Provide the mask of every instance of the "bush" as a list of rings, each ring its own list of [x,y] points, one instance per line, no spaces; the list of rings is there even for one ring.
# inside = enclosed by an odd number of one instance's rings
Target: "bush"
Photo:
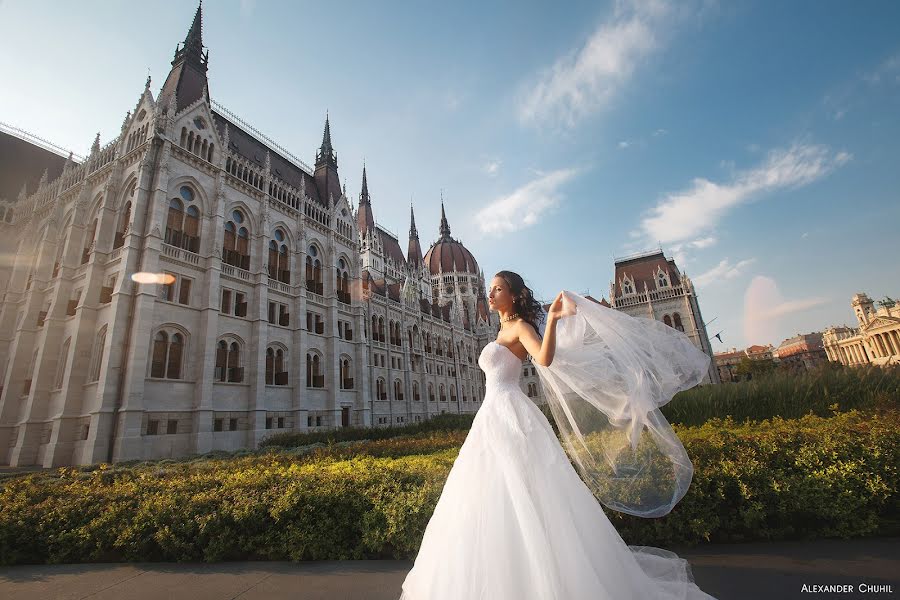
[[[241,457],[201,457],[187,461],[112,467],[104,464],[86,468],[60,468],[52,472],[23,474],[0,481],[0,564],[133,561],[330,560],[377,558],[412,559],[467,432],[451,430],[362,443],[319,445],[303,454],[275,448]],[[696,469],[690,490],[670,514],[658,519],[641,519],[611,511],[606,512],[627,543],[661,546],[693,545],[701,541],[763,540],[896,534],[900,453],[900,411],[885,410],[837,412],[832,415],[738,423],[732,418],[710,420],[701,427],[676,426]]]
[[[761,420],[777,416],[785,418],[799,418],[811,411],[818,416],[830,416],[830,406],[837,403],[841,410],[884,408],[897,408],[900,397],[900,365],[881,367],[873,366],[853,368],[828,363],[813,371],[801,374],[778,371],[761,378],[746,381],[700,386],[679,393],[660,410],[670,422],[688,425],[701,425],[711,418],[731,416],[736,421]]]

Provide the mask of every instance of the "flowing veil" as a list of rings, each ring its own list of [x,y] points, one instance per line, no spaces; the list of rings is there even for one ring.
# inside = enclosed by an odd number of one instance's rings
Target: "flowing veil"
[[[563,439],[563,444],[586,484],[605,506],[618,511],[649,518],[667,515],[686,493],[693,475],[693,466],[682,444],[660,410],[677,392],[692,387],[701,381],[709,368],[710,357],[695,346],[685,334],[654,319],[630,316],[564,289],[562,303],[574,303],[577,312],[561,318],[556,325],[556,348],[554,358],[549,368],[534,363],[552,415]],[[539,328],[542,337],[547,318],[544,310]]]

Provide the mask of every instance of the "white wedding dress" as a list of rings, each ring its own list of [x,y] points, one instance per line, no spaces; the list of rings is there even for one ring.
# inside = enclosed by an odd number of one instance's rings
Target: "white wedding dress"
[[[696,587],[687,561],[668,551],[644,546],[628,546],[616,531],[597,500],[575,471],[546,417],[518,385],[523,362],[509,348],[493,340],[482,351],[477,362],[486,375],[485,397],[451,470],[426,530],[413,567],[402,584],[401,600],[708,600],[714,598]]]

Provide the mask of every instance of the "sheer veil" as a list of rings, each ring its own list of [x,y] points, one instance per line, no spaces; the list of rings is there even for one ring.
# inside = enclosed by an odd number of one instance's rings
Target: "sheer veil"
[[[543,391],[567,452],[588,487],[606,507],[642,517],[659,517],[669,513],[685,494],[692,479],[693,467],[682,444],[659,409],[677,392],[694,386],[702,380],[710,365],[710,357],[696,347],[686,335],[654,319],[630,316],[564,289],[562,303],[574,303],[576,312],[559,319],[556,328],[556,350],[551,366],[545,367],[533,363],[541,382]],[[543,337],[547,318],[545,310],[539,317],[539,330]]]

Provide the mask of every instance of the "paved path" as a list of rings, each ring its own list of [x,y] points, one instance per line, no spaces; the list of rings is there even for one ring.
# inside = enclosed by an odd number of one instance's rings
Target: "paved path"
[[[22,566],[0,568],[0,598],[7,600],[230,600],[398,600],[402,582],[413,561],[363,561],[191,563],[152,563]],[[669,548],[690,561],[695,578],[700,588],[721,600],[774,600],[802,598],[820,600],[828,598],[883,600],[900,598],[900,538],[708,545],[691,549]],[[854,593],[802,592],[802,585],[853,585]],[[892,591],[858,593],[859,584],[892,586]]]

